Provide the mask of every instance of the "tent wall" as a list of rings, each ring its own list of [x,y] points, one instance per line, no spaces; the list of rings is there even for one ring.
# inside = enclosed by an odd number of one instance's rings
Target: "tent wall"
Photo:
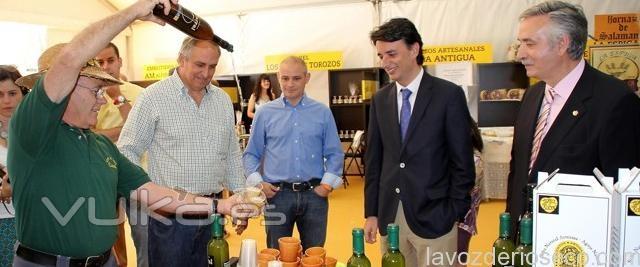
[[[506,51],[509,44],[514,41],[519,13],[528,7],[543,0],[431,0],[383,1],[379,7],[379,14],[373,3],[364,1],[336,1],[326,4],[267,9],[254,11],[249,6],[246,13],[219,15],[206,18],[213,27],[216,33],[233,44],[237,51],[232,55],[224,51],[216,75],[226,75],[234,73],[231,62],[231,56],[235,60],[236,72],[240,74],[260,73],[264,71],[264,59],[267,55],[339,50],[343,52],[344,68],[374,67],[377,63],[375,52],[368,39],[368,33],[379,23],[394,17],[406,17],[415,22],[426,45],[474,43],[489,43],[493,45],[494,62],[506,61]],[[113,13],[115,9],[105,0],[88,1],[66,0],[52,1],[23,0],[19,1],[0,1],[0,20],[48,25],[46,45],[68,41],[80,30],[93,21]],[[137,22],[113,41],[120,47],[125,66],[123,70],[131,80],[143,80],[143,66],[149,64],[175,62],[183,34],[169,26],[163,27],[147,22]],[[640,12],[640,0],[569,0],[583,6],[589,22],[589,31],[593,32],[593,15],[598,14]],[[313,78],[310,87],[326,91],[327,83],[316,84],[319,80]],[[193,10],[201,14],[218,14],[211,11]],[[327,76],[326,71],[311,76]]]

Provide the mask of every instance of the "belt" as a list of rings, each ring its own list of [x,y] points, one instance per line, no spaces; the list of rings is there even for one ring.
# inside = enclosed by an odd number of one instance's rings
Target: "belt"
[[[50,266],[56,266],[57,262],[57,256],[38,251],[19,245],[16,251],[16,255],[27,261],[41,265]],[[69,266],[72,267],[81,267],[79,266],[94,267],[103,266],[109,260],[111,253],[110,249],[100,255],[96,256],[92,256],[85,258],[69,258]]]
[[[207,219],[211,218],[209,214],[204,213],[202,214],[182,214],[181,217],[183,219],[191,219],[196,220]],[[206,195],[201,195],[199,196],[204,197],[216,199],[222,199],[223,197],[223,192],[225,191],[221,191],[218,193],[213,193]],[[172,214],[166,214],[165,217],[172,219],[177,218],[176,214],[170,213]]]
[[[281,189],[285,189],[298,192],[299,191],[306,191],[311,190],[315,187],[319,185],[321,181],[321,179],[315,178],[308,181],[292,183],[284,182],[280,182],[272,183],[273,185],[278,187]]]

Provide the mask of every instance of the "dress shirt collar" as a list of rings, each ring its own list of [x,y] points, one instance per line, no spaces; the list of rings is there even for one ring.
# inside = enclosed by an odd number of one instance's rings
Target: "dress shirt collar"
[[[188,96],[188,90],[178,73],[178,69],[176,68],[174,72],[170,77],[169,75],[169,79],[171,82],[172,88],[176,88],[177,92],[182,96]],[[212,84],[208,84],[205,88],[205,94],[206,96],[209,92],[211,85]]]
[[[424,73],[424,69],[422,67],[421,70],[415,78],[406,86],[401,85],[400,83],[396,81],[396,85],[397,95],[400,96],[401,94],[400,90],[404,88],[408,89],[412,92],[411,96],[415,96],[418,90]]]
[[[307,101],[307,97],[305,92],[296,107],[305,106]],[[280,96],[282,102],[282,106],[285,107],[289,106],[290,107],[294,107],[284,96],[283,94],[282,96]]]
[[[579,64],[561,80],[558,83],[553,89],[555,93],[554,97],[558,96],[565,100],[568,99],[576,85],[584,70],[585,66],[585,60],[580,60]],[[544,89],[548,90],[552,87],[547,83]]]

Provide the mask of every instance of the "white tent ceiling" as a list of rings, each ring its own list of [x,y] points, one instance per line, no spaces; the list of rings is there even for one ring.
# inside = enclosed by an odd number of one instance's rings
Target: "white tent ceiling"
[[[212,16],[224,14],[239,14],[253,11],[274,9],[291,8],[306,6],[316,6],[323,5],[344,4],[354,2],[368,2],[371,0],[182,0],[178,3],[202,16]],[[135,0],[102,0],[112,4],[115,8],[120,9],[124,8],[135,2]]]

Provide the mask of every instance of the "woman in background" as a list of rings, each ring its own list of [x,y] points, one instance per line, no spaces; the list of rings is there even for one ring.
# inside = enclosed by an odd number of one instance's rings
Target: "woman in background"
[[[256,112],[259,106],[273,100],[274,96],[272,90],[272,84],[268,74],[261,74],[251,96],[250,96],[248,104],[247,115],[248,117],[253,119]]]
[[[476,122],[471,117],[469,120],[471,131],[470,136],[472,143],[474,154],[474,160],[476,177],[475,184],[470,193],[471,197],[471,206],[464,219],[464,222],[458,223],[458,252],[460,261],[456,262],[455,266],[464,266],[468,259],[468,252],[470,240],[472,236],[477,234],[476,221],[478,215],[480,203],[482,199],[482,190],[481,186],[483,182],[483,164],[482,157],[483,143],[480,130],[479,130]]]
[[[13,261],[14,245],[16,242],[16,231],[14,223],[15,219],[14,210],[11,201],[12,191],[7,177],[4,173],[7,159],[8,129],[10,120],[13,113],[27,91],[14,84],[16,80],[21,77],[20,73],[15,67],[6,65],[0,65],[0,163],[2,166],[2,183],[0,186],[0,200],[2,203],[0,206],[0,266],[11,266]]]

